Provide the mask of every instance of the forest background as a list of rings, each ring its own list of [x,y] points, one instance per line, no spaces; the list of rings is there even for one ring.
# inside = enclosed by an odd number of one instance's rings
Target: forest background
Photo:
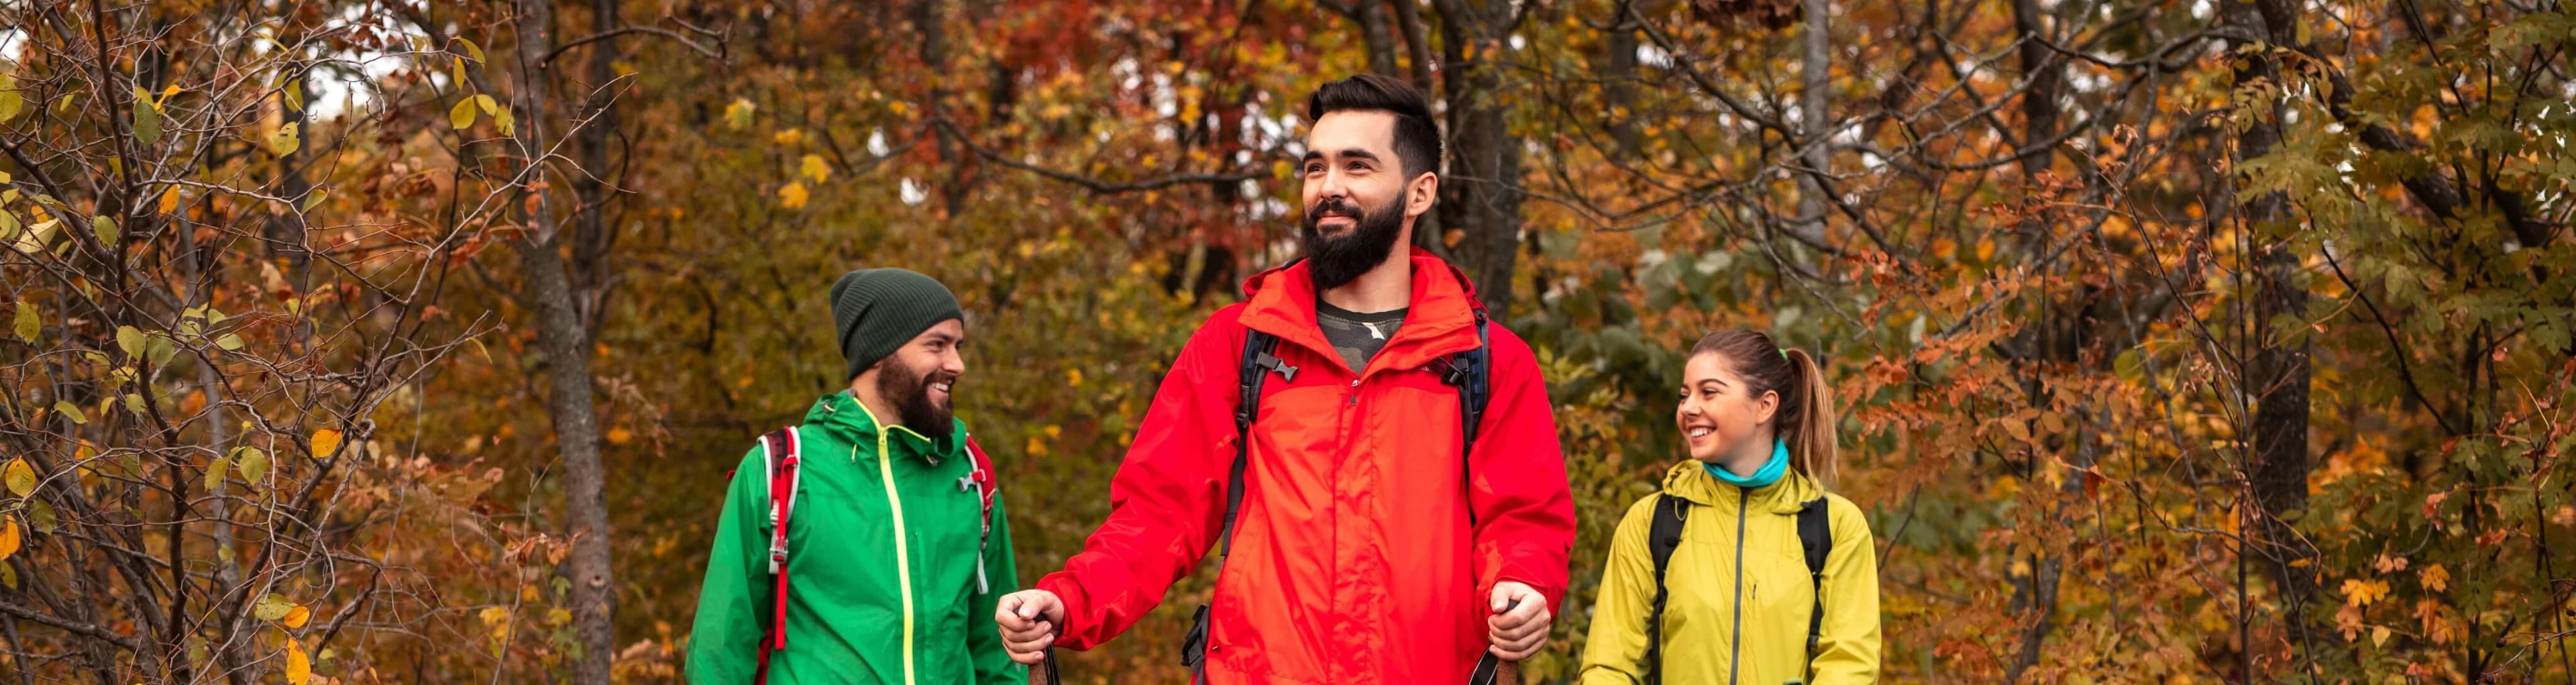
[[[1765,329],[1831,364],[1846,456],[1834,487],[1869,511],[1880,559],[1889,682],[2566,682],[2576,675],[2576,498],[2566,466],[2576,425],[2576,155],[2570,152],[2576,19],[2560,0],[1251,0],[801,0],[7,0],[0,8],[0,545],[0,681],[101,683],[674,683],[724,478],[755,437],[840,386],[822,288],[848,268],[898,264],[943,278],[971,311],[974,345],[958,410],[997,453],[1024,579],[1057,567],[1106,513],[1106,487],[1161,372],[1187,334],[1249,274],[1293,258],[1302,96],[1320,82],[1363,70],[1405,77],[1435,96],[1451,155],[1422,243],[1471,273],[1490,309],[1537,348],[1555,405],[1581,523],[1572,587],[1532,681],[1567,683],[1577,663],[1611,525],[1678,455],[1670,401],[1688,343],[1720,326]],[[1183,683],[1176,647],[1204,574],[1115,644],[1064,658],[1075,683]]]

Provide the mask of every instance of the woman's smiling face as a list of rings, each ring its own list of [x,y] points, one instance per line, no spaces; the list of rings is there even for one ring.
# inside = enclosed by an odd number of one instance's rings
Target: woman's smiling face
[[[1725,355],[1716,353],[1695,354],[1686,362],[1683,386],[1675,417],[1691,458],[1706,463],[1733,464],[1732,456],[1752,454],[1754,459],[1767,458],[1771,446],[1756,443],[1768,431],[1781,399],[1776,391],[1754,389],[1734,368]]]

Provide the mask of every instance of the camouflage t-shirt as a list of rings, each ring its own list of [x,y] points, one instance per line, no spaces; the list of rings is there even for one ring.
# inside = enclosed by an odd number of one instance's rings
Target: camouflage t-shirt
[[[1348,311],[1319,300],[1317,304],[1319,325],[1329,342],[1354,372],[1364,370],[1370,358],[1385,346],[1399,329],[1408,310],[1403,308],[1381,312],[1362,313]]]

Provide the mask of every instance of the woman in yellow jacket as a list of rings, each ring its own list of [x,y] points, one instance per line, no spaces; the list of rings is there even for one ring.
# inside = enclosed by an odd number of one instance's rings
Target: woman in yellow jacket
[[[1667,472],[1660,492],[1631,505],[1616,530],[1593,616],[1580,679],[1584,685],[1666,684],[1677,685],[1857,685],[1877,681],[1880,637],[1874,540],[1861,511],[1847,499],[1824,491],[1817,476],[1830,474],[1836,461],[1833,407],[1828,384],[1812,356],[1801,350],[1783,349],[1759,331],[1731,330],[1698,341],[1687,361],[1676,419],[1692,458]]]

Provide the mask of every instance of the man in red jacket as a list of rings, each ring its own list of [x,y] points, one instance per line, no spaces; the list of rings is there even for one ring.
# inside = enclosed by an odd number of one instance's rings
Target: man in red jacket
[[[1250,278],[1246,302],[1219,309],[1187,342],[1158,391],[1111,489],[1111,515],[1063,569],[998,602],[996,619],[1014,659],[1035,664],[1050,645],[1084,650],[1116,637],[1160,603],[1168,588],[1223,538],[1246,339],[1253,330],[1277,337],[1276,359],[1268,360],[1243,472],[1244,496],[1207,616],[1204,680],[1223,685],[1463,683],[1485,653],[1516,662],[1543,647],[1553,611],[1565,592],[1576,521],[1547,394],[1529,346],[1498,324],[1489,327],[1490,397],[1470,445],[1464,444],[1460,393],[1433,366],[1478,347],[1482,308],[1463,274],[1427,252],[1408,249],[1416,219],[1434,208],[1441,141],[1420,91],[1392,78],[1363,75],[1322,85],[1308,100],[1308,150],[1302,162],[1305,260]]]

